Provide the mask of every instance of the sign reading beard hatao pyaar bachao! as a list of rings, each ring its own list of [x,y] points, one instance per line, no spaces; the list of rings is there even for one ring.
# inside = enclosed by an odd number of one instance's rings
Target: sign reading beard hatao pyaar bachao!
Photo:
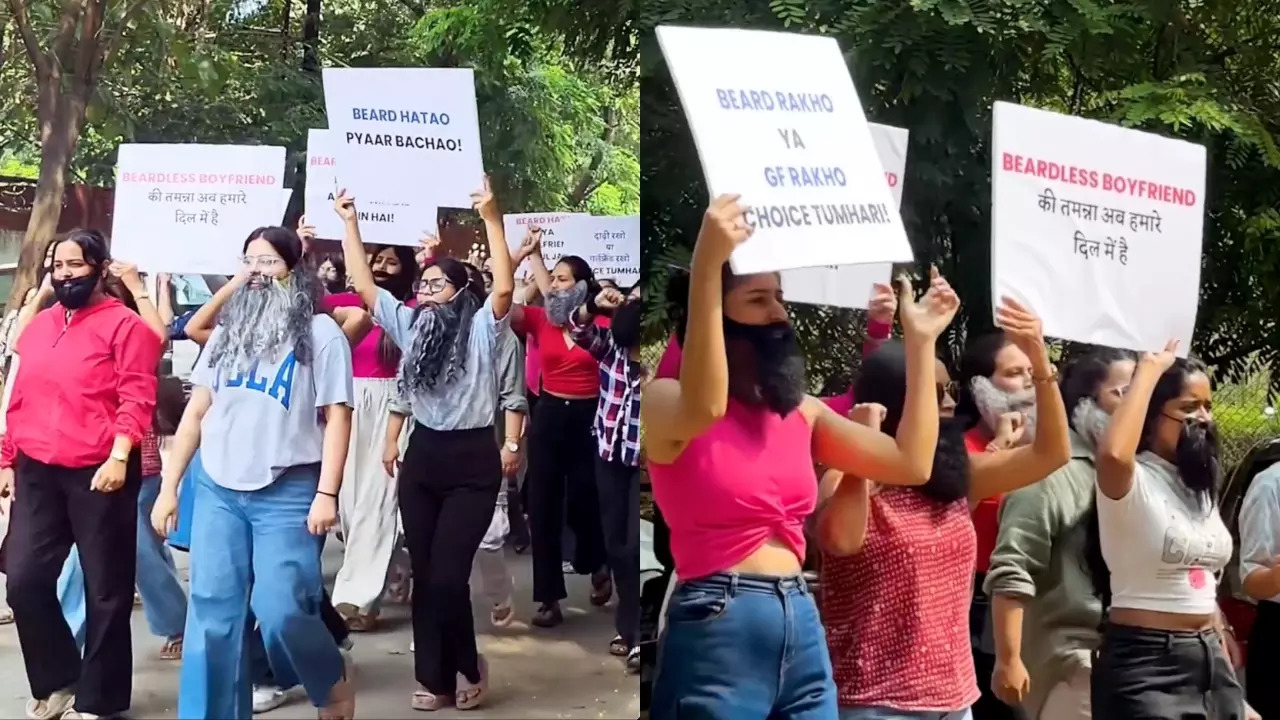
[[[777,32],[661,26],[656,31],[698,150],[710,196],[740,194],[755,233],[731,254],[732,269],[740,274],[819,266],[912,261],[911,250],[868,129],[866,119],[837,42],[831,38]]]
[[[438,208],[471,208],[470,194],[482,188],[484,175],[473,71],[467,68],[325,68],[323,75],[326,110],[332,138],[337,183],[356,199],[365,242],[415,245],[424,231],[434,231]]]

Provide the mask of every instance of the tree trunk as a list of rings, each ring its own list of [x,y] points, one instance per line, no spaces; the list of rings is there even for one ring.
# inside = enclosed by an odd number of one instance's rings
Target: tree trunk
[[[320,30],[321,0],[306,0],[306,11],[303,30],[303,56],[301,68],[307,72],[319,74],[321,66],[319,55],[319,44]]]
[[[617,130],[617,113],[615,107],[610,106],[606,109],[604,118],[605,124],[601,139],[601,144],[586,167],[569,199],[569,206],[577,209],[599,186],[595,176],[603,162],[604,156],[613,140]]]

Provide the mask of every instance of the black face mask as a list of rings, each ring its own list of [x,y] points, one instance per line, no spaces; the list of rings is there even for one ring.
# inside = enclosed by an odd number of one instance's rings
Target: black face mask
[[[1193,491],[1199,493],[1207,493],[1216,499],[1220,472],[1220,446],[1216,424],[1187,417],[1182,423],[1182,427],[1175,453],[1175,465],[1184,484]]]
[[[740,323],[725,317],[723,323],[729,357],[735,357],[735,345],[749,348],[754,361],[754,373],[739,372],[736,378],[733,369],[734,363],[730,362],[730,396],[746,404],[763,405],[779,415],[784,417],[799,407],[804,398],[806,385],[804,360],[791,324],[785,321],[764,325],[752,325]]]
[[[340,278],[334,278],[336,279],[324,281],[324,286],[326,291],[331,294],[335,294],[344,292],[345,288],[344,280]]]
[[[636,347],[639,342],[644,309],[642,300],[629,300],[614,311],[611,322],[611,332],[615,343],[619,348],[628,349]]]
[[[53,279],[51,283],[57,301],[65,308],[72,310],[80,309],[86,306],[98,285],[101,278],[97,275],[92,274],[87,276],[63,280]]]
[[[970,489],[970,465],[964,439],[965,429],[965,420],[958,418],[940,418],[938,443],[936,447],[932,470],[928,482],[919,488],[923,494],[934,500],[946,504],[968,497]]]

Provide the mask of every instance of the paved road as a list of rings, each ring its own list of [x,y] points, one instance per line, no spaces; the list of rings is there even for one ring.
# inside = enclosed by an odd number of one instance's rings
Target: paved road
[[[481,649],[489,659],[492,676],[490,702],[484,709],[469,712],[443,711],[431,714],[431,718],[469,718],[473,720],[507,718],[636,718],[639,714],[638,679],[624,673],[621,662],[608,654],[608,642],[612,635],[612,604],[602,611],[588,604],[590,585],[586,578],[570,575],[565,624],[553,630],[534,629],[526,623],[534,608],[528,599],[531,585],[530,559],[507,553],[517,584],[517,621],[506,629],[495,630],[488,623],[487,608],[477,607],[476,623]],[[382,627],[375,633],[354,635],[358,693],[357,718],[384,718],[419,716],[408,708],[413,685],[408,607],[392,606],[385,611]],[[132,717],[140,718],[176,718],[178,664],[157,658],[160,641],[149,634],[141,611],[135,611],[133,620],[135,664]],[[29,694],[15,630],[9,626],[0,628],[0,717],[20,717]],[[315,711],[303,698],[261,717],[265,719],[315,718]],[[340,547],[332,541],[326,552],[326,566],[332,574],[340,558]]]

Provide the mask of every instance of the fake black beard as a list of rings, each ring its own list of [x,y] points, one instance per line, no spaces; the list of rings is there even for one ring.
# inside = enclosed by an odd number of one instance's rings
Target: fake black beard
[[[1194,492],[1207,494],[1216,500],[1219,488],[1220,464],[1220,445],[1216,424],[1187,419],[1183,423],[1182,429],[1175,452],[1175,465],[1184,484]]]
[[[346,289],[345,282],[342,278],[335,278],[331,280],[325,280],[323,283],[326,291],[331,294],[343,293]]]
[[[734,362],[730,362],[730,396],[745,404],[765,407],[783,417],[798,408],[804,399],[806,384],[804,358],[791,325],[786,321],[764,325],[751,325],[736,322],[726,317],[723,323],[729,357],[734,359],[736,346],[749,353],[754,363],[747,359],[748,367],[734,373]]]
[[[918,489],[928,497],[944,504],[948,504],[968,497],[970,489],[970,465],[965,440],[964,418],[941,418],[939,428],[939,433],[932,470],[928,481]]]

